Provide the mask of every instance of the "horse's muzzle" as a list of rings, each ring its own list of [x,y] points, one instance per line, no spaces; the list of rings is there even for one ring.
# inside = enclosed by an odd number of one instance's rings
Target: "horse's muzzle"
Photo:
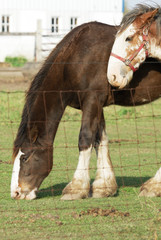
[[[26,191],[22,192],[20,187],[19,187],[13,191],[11,191],[11,198],[18,200],[21,199],[32,200],[36,198],[36,196],[37,188],[36,188],[31,191]]]
[[[111,79],[109,79],[110,84],[115,87],[118,87],[119,89],[123,89],[124,87],[128,85],[128,81],[126,77],[123,77],[121,82],[117,81],[117,79],[115,75],[113,75],[112,74]]]

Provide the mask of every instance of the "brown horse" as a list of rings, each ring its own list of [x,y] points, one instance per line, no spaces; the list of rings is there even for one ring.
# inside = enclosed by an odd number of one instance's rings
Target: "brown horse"
[[[111,196],[115,194],[117,190],[117,185],[109,153],[108,145],[108,141],[105,129],[105,123],[103,111],[103,107],[113,104],[118,104],[124,106],[140,105],[158,99],[161,93],[161,65],[156,63],[145,63],[136,73],[130,86],[130,90],[114,91],[108,82],[107,75],[107,65],[116,32],[116,27],[95,22],[82,25],[71,31],[57,46],[51,53],[34,79],[27,94],[21,121],[15,142],[13,151],[14,163],[11,184],[11,197],[17,199],[34,199],[37,191],[45,177],[49,174],[52,168],[53,154],[53,143],[60,120],[66,107],[69,106],[82,110],[82,120],[79,138],[79,159],[77,167],[72,180],[63,191],[63,200],[68,200],[84,198],[88,197],[90,188],[89,164],[92,148],[95,147],[97,154],[97,167],[96,178],[92,186],[92,196],[97,198]],[[157,175],[142,186],[141,194],[147,196],[161,196],[161,187],[158,183]],[[154,85],[158,87],[154,91]]]
[[[136,8],[126,14],[122,19],[121,26],[117,34],[112,48],[112,52],[108,64],[108,80],[113,86],[123,88],[132,80],[133,74],[139,67],[141,63],[145,61],[146,57],[152,57],[161,60],[161,9],[158,5],[156,8],[149,6],[139,4]]]

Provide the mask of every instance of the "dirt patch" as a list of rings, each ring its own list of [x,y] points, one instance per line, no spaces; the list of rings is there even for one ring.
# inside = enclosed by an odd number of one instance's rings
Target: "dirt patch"
[[[29,221],[33,223],[36,222],[36,221],[41,219],[46,220],[53,221],[59,226],[63,225],[63,223],[64,222],[60,221],[60,217],[58,216],[57,216],[50,214],[45,215],[37,214],[32,214],[30,217]]]
[[[12,67],[11,66],[11,64],[6,62],[0,62],[0,68]]]
[[[24,92],[28,90],[30,83],[26,82],[14,83],[10,83],[0,82],[0,91],[10,92],[21,91],[19,92]]]
[[[16,83],[23,82],[24,82],[24,76],[22,72],[20,71],[6,71],[8,70],[4,71],[0,70],[0,81],[8,84],[9,83],[13,83],[18,82]]]
[[[26,215],[22,214],[18,215],[20,216],[14,217],[14,219],[10,219],[5,223],[8,224],[15,224],[13,225],[20,224],[26,224],[26,219],[29,223],[33,223],[33,224],[40,221],[41,220],[48,221],[50,224],[50,222],[54,222],[56,225],[61,226],[64,224],[62,223],[64,222],[60,221],[60,217],[56,215],[57,216],[50,214],[45,215],[37,214],[31,214],[30,216],[26,217]]]
[[[78,214],[74,212],[72,215],[74,218],[79,218],[83,216],[91,216],[95,217],[100,216],[109,217],[107,216],[114,217],[119,217],[117,216],[125,217],[129,217],[130,215],[130,213],[128,212],[124,212],[118,211],[118,210],[114,208],[108,209],[94,208],[90,208],[92,209],[89,209],[85,211],[81,211],[80,214]]]
[[[27,91],[34,77],[41,67],[42,64],[40,63],[26,63],[25,66],[20,68],[21,67],[14,68],[9,66],[4,63],[2,64],[1,62],[0,67],[0,91],[5,91],[9,92],[16,91]]]

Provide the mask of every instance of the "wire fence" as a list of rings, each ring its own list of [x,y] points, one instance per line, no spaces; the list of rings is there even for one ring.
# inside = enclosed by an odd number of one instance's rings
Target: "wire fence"
[[[19,91],[15,92],[7,91],[0,91],[0,171],[1,175],[0,196],[0,203],[1,218],[3,223],[0,228],[2,239],[25,239],[29,237],[31,239],[84,239],[160,239],[160,229],[161,217],[160,198],[153,198],[139,197],[139,190],[141,185],[154,175],[161,165],[160,154],[161,156],[161,133],[160,122],[161,118],[160,105],[160,100],[141,106],[122,107],[114,105],[104,108],[104,113],[107,133],[109,140],[109,146],[110,154],[118,186],[118,190],[115,197],[101,198],[95,199],[91,196],[86,199],[71,201],[61,201],[62,191],[65,187],[72,179],[77,166],[79,153],[78,148],[78,138],[80,129],[82,122],[82,116],[81,111],[68,107],[65,112],[59,126],[54,143],[53,163],[53,167],[49,175],[42,184],[37,194],[37,199],[32,201],[11,200],[10,193],[10,186],[12,171],[12,159],[11,161],[13,143],[20,123],[21,115],[24,104],[25,91]],[[92,184],[96,176],[97,164],[97,158],[93,150],[89,170]]]
[[[45,178],[37,192],[37,197],[33,200],[16,200],[11,198],[11,179],[13,172],[13,147],[21,121],[27,90],[31,81],[40,68],[40,63],[65,35],[78,24],[94,20],[112,23],[120,22],[125,7],[122,0],[109,3],[96,1],[90,3],[85,1],[87,5],[82,5],[82,1],[75,5],[75,1],[71,2],[69,7],[67,0],[64,4],[42,1],[38,1],[38,6],[34,6],[33,1],[28,1],[28,5],[8,2],[11,6],[4,4],[1,11],[1,27],[0,40],[1,50],[0,57],[2,62],[8,56],[19,56],[23,55],[27,58],[38,63],[28,63],[27,67],[13,69],[9,67],[0,69],[0,216],[0,240],[52,239],[75,239],[98,240],[102,239],[115,240],[161,240],[161,206],[160,202],[161,192],[158,197],[150,198],[146,196],[139,196],[141,186],[158,174],[150,190],[151,193],[156,193],[156,189],[161,190],[161,104],[160,96],[161,90],[159,62],[151,58],[142,69],[135,73],[141,72],[140,78],[134,77],[137,84],[129,89],[120,90],[105,86],[104,90],[70,90],[64,91],[59,80],[56,91],[53,91],[48,84],[48,91],[40,91],[34,90],[31,94],[30,102],[26,106],[24,114],[24,125],[29,126],[30,132],[24,128],[20,135],[25,133],[28,138],[26,144],[19,136],[20,144],[16,144],[17,151],[23,143],[23,151],[33,157],[36,151],[39,152],[37,159],[27,157],[31,160],[23,164],[22,158],[19,164],[20,170],[15,178],[21,188],[27,188],[34,183],[38,184],[39,178],[35,181],[36,173],[45,169],[40,163],[46,162],[49,175]],[[103,53],[102,49],[109,52],[109,48],[101,48],[100,38],[94,40],[90,32],[88,36],[92,39],[91,46],[99,45],[100,49],[98,55],[94,48],[90,49],[87,37],[87,46],[84,42],[80,43],[85,47],[75,50],[76,56],[74,63],[73,58],[58,58],[51,62],[46,60],[46,65],[55,66],[56,70],[65,76],[67,72],[64,66],[72,66],[69,72],[76,69],[80,71],[83,64],[89,66],[80,79],[84,82],[88,80],[85,72],[95,72],[95,68],[107,67],[106,57],[102,58]],[[106,174],[109,182],[114,171],[117,184],[117,189],[113,196],[94,198],[93,194],[94,184],[98,177],[99,170]],[[82,181],[84,185],[85,195],[81,195],[80,199],[67,201],[61,200],[65,188],[71,181],[75,182],[76,170],[83,175]],[[83,99],[93,94],[96,100],[88,107],[88,100],[84,105],[88,117],[82,117],[82,107]],[[102,36],[104,46],[106,47],[106,35],[110,41],[111,33],[104,35],[105,31],[100,29],[98,36]],[[101,185],[97,185],[98,192],[113,190],[113,186]],[[105,98],[104,119],[101,114],[99,97]],[[108,145],[106,139],[101,139],[103,124],[105,123],[108,140]],[[60,57],[65,52],[70,53],[69,47],[55,50],[60,52]],[[38,129],[41,130],[43,141],[39,141],[39,145],[34,144],[38,139]],[[82,189],[83,184],[78,184],[74,191],[79,194]],[[22,178],[34,175],[26,184],[22,183]],[[64,111],[65,106],[64,99],[72,99]],[[88,176],[88,171],[90,176],[89,185],[84,181]],[[81,56],[83,52],[87,53],[87,58],[76,57]],[[152,83],[147,87],[143,86],[146,81]],[[37,111],[30,110],[38,103]],[[89,59],[88,54],[93,51],[93,58]],[[137,80],[143,78],[141,88]],[[33,119],[26,118],[31,112],[33,115]],[[99,86],[101,85],[101,73],[98,78]],[[91,138],[89,129],[96,134]],[[81,32],[74,36],[81,38]],[[64,78],[63,86],[66,86],[66,79]],[[79,43],[70,44],[71,48]],[[89,168],[86,162],[90,158]],[[90,157],[90,152],[91,143],[93,144]],[[51,170],[51,160],[54,164]],[[136,89],[140,93],[135,95]],[[73,10],[74,5],[77,10]]]

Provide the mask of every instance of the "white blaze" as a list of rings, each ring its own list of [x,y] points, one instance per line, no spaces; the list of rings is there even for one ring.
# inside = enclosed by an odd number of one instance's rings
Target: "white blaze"
[[[123,87],[127,85],[131,80],[133,76],[133,72],[130,68],[126,66],[124,62],[117,58],[111,55],[109,59],[107,70],[107,74],[108,80],[112,86]],[[138,43],[133,46],[132,45],[129,41],[126,41],[127,37],[131,37],[137,32],[132,23],[127,29],[122,32],[117,34],[116,37],[115,41],[112,48],[112,53],[116,54],[116,55],[125,59],[129,59],[133,54],[140,46],[143,41],[142,36],[139,36],[139,40]],[[146,49],[142,48],[135,58],[138,61],[133,66],[134,68],[138,68],[143,61],[144,61],[146,57],[145,50]],[[128,49],[130,55],[126,54]]]
[[[119,56],[123,58],[127,58],[127,54],[126,49],[130,49],[129,48],[129,42],[126,42],[126,38],[129,36],[133,35],[136,31],[134,27],[131,24],[126,30],[119,34],[119,33],[117,34],[113,45],[112,50],[111,52],[118,55]],[[111,56],[110,56],[108,64],[107,75],[108,79],[111,80],[112,76],[115,75],[118,77],[120,74],[120,68],[125,65],[121,60],[115,57]],[[134,50],[131,46],[130,50],[134,51],[132,50]]]
[[[16,195],[17,190],[19,193],[20,191],[20,187],[18,185],[18,181],[20,169],[20,159],[21,155],[25,155],[24,154],[20,149],[15,159],[13,167],[11,182],[11,196],[13,199]]]

